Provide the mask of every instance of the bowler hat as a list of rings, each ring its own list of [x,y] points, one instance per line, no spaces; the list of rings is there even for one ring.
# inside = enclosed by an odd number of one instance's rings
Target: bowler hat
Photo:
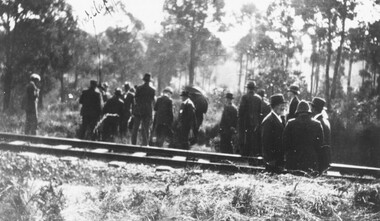
[[[187,97],[189,97],[189,92],[184,90],[184,91],[181,92],[180,96]]]
[[[257,84],[253,81],[249,81],[251,82],[248,82],[246,87],[249,89],[255,89],[256,85]]]
[[[301,100],[298,105],[297,107],[296,114],[303,113],[311,113],[310,107],[308,103],[309,102],[304,101],[306,100]]]
[[[39,75],[35,73],[33,73],[32,75],[31,73],[30,79],[32,80],[36,80],[40,81],[40,79],[41,79]]]
[[[145,73],[143,79],[142,80],[147,82],[151,81],[151,74],[149,73]]]
[[[323,98],[318,97],[314,97],[316,98],[313,98],[312,102],[310,102],[310,105],[316,109],[318,111],[322,111],[324,108],[324,106],[326,102]]]
[[[285,100],[283,95],[281,94],[275,94],[271,96],[270,99],[270,106],[273,108],[277,106],[278,105],[285,103],[288,103]]]
[[[233,94],[228,92],[227,94],[226,92],[226,98],[229,99],[234,99]]]
[[[171,94],[173,94],[173,91],[171,87],[166,87],[163,91],[163,92],[167,92]]]
[[[287,91],[293,92],[293,93],[298,95],[300,92],[300,90],[298,86],[296,85],[291,85],[288,89]]]

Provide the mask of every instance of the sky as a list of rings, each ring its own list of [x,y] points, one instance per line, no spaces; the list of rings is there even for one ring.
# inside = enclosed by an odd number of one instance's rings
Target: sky
[[[117,6],[116,0],[67,0],[67,2],[73,6],[73,13],[78,19],[80,28],[91,34],[97,34],[105,30],[110,26],[117,27],[125,27],[128,23],[127,17],[120,11],[116,11],[110,14],[102,15],[105,12],[104,1],[109,5]],[[143,22],[145,26],[145,31],[149,33],[155,33],[161,30],[160,22],[164,20],[163,6],[164,0],[123,0],[127,10],[135,17]],[[231,61],[214,68],[214,73],[218,75],[218,84],[226,85],[230,87],[237,84],[236,74],[238,70],[238,64]],[[247,3],[254,3],[259,11],[265,12],[268,6],[273,0],[225,0],[225,10],[227,17],[231,17],[233,13],[238,13],[243,5]],[[222,39],[223,44],[227,49],[227,51],[232,51],[232,47],[248,32],[248,26],[242,26],[230,30],[224,33],[218,33],[217,36]],[[359,0],[363,3],[357,7],[358,14],[357,17],[361,20],[372,22],[380,18],[380,8],[367,7],[371,0]],[[301,71],[306,74],[310,73],[310,68],[308,63],[305,61],[301,63]],[[354,76],[353,83],[360,82],[360,78]],[[356,26],[356,23],[348,22],[348,26]],[[355,66],[353,71],[359,71],[360,67],[356,70]],[[303,59],[310,55],[304,54]],[[305,44],[309,39],[305,39]],[[307,82],[310,78],[306,77]],[[308,50],[306,45],[304,49]]]

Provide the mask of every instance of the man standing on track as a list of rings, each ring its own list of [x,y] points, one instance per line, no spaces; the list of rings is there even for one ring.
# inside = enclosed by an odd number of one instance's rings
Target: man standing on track
[[[97,86],[97,80],[90,80],[90,87],[86,90],[83,91],[81,97],[80,95],[79,103],[82,104],[81,112],[82,118],[82,125],[79,137],[81,139],[88,139],[95,140],[94,129],[101,115],[102,111],[103,102],[102,98],[102,94],[98,91]]]
[[[282,138],[283,132],[285,125],[285,120],[280,117],[285,115],[285,113],[287,104],[282,94],[276,94],[271,96],[270,100],[271,112],[264,119],[261,126],[262,148],[263,155],[266,166],[266,171],[278,173],[281,172],[284,166],[284,151],[282,143]]]
[[[295,85],[291,85],[288,90],[288,95],[290,98],[291,99],[289,107],[289,112],[287,116],[287,121],[296,117],[296,110],[299,103],[299,99],[298,96],[300,92],[298,91],[300,91],[299,87]]]
[[[144,83],[136,88],[135,101],[135,106],[133,110],[134,120],[132,135],[132,144],[136,145],[137,141],[137,135],[141,123],[142,126],[141,131],[142,141],[141,145],[146,146],[148,145],[149,135],[149,128],[152,120],[152,116],[153,108],[155,100],[155,88],[151,87],[150,84],[151,78],[151,74],[146,73],[143,78]]]
[[[23,103],[25,111],[26,111],[25,134],[28,135],[36,135],[37,131],[38,115],[38,105],[39,89],[37,86],[38,82],[40,82],[40,77],[38,74],[34,73],[30,76],[30,81],[27,86],[26,88],[26,92]]]
[[[240,153],[243,156],[255,156],[260,154],[259,135],[260,120],[261,110],[261,97],[255,93],[256,83],[252,81],[247,84],[247,94],[243,95],[240,102],[238,114],[239,118],[239,131]]]
[[[120,136],[120,130],[122,123],[124,113],[124,107],[123,109],[124,103],[122,97],[122,93],[120,88],[116,88],[115,91],[114,96],[108,100],[105,104],[103,110],[103,114],[107,117],[104,121],[103,132],[103,140],[106,141],[114,142],[115,141],[115,137],[119,134]]]
[[[220,125],[220,150],[222,153],[226,153],[233,154],[232,138],[236,131],[238,116],[238,112],[236,107],[232,102],[233,98],[233,94],[231,93],[227,93],[226,96],[226,103],[223,111],[221,120]]]
[[[124,92],[123,96],[124,106],[124,111],[123,115],[124,115],[122,122],[122,126],[121,130],[122,136],[126,137],[126,139],[130,139],[128,137],[128,124],[130,120],[132,113],[133,106],[134,102],[134,96],[135,96],[134,92],[131,91],[130,84],[129,82],[125,82],[124,85]]]
[[[179,112],[178,121],[178,126],[179,140],[181,148],[187,150],[191,147],[190,146],[189,140],[194,138],[194,134],[197,127],[196,117],[195,112],[195,106],[189,97],[189,92],[187,91],[182,91],[180,95],[182,97],[182,101]],[[192,130],[192,135],[191,133]]]
[[[157,140],[155,144],[159,147],[162,147],[166,138],[171,137],[172,137],[173,133],[172,131],[173,117],[173,103],[171,98],[173,91],[171,87],[167,87],[163,90],[163,94],[157,100],[154,107],[155,115],[155,117],[153,127],[153,131],[156,135]]]

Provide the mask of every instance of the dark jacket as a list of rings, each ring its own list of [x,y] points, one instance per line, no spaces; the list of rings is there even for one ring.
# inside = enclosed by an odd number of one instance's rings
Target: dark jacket
[[[182,102],[180,107],[178,120],[179,126],[180,128],[187,129],[192,129],[195,131],[197,125],[195,113],[195,107],[193,103],[190,99],[188,99],[183,102]]]
[[[321,147],[323,140],[323,130],[321,124],[317,121],[311,118],[311,116],[307,114],[302,114],[296,118],[289,121],[288,122],[284,130],[283,137],[283,144],[285,149],[286,161],[286,168],[292,170],[302,170],[307,171],[310,169],[318,171],[318,155],[317,150]]]
[[[284,123],[280,122],[278,118],[274,113],[270,113],[264,119],[261,126],[261,131],[262,151],[265,162],[276,161],[276,165],[282,165],[284,160],[284,149],[282,143],[282,137],[284,129]]]
[[[123,97],[124,105],[124,115],[128,118],[130,117],[133,109],[134,101],[135,94],[131,92],[126,92],[128,93],[125,93]]]
[[[244,95],[243,95],[240,102],[239,109],[239,120],[240,128],[243,129],[249,129],[254,130],[258,129],[258,128],[260,124],[261,106],[261,97],[258,95],[254,93],[248,93]]]
[[[220,124],[220,128],[222,133],[230,133],[232,132],[231,129],[232,128],[236,129],[237,125],[238,117],[238,113],[237,108],[236,106],[232,104],[233,105],[226,105],[224,108],[222,115]]]
[[[79,103],[82,104],[81,114],[82,116],[93,117],[98,117],[101,115],[103,102],[101,93],[96,89],[92,88],[83,91],[81,97],[80,95]]]
[[[111,114],[115,114],[119,115],[119,118],[122,119],[124,114],[124,103],[122,99],[116,96],[114,96],[108,100],[104,106],[103,111],[104,114],[108,114],[107,113]]]
[[[287,121],[296,117],[296,114],[295,114],[297,107],[299,103],[299,100],[297,96],[295,96],[291,101],[289,107],[289,112],[287,116]]]
[[[322,126],[323,130],[324,137],[323,144],[321,145],[326,146],[330,146],[331,142],[331,129],[330,122],[321,114],[320,114],[316,116],[315,115],[314,119],[320,122]]]
[[[155,122],[154,120],[155,126],[160,125],[164,125],[171,126],[173,122],[173,104],[172,99],[167,96],[163,95],[162,96],[158,98],[156,102],[154,107],[154,111],[156,111],[155,116]]]
[[[23,103],[25,111],[28,113],[36,114],[37,112],[37,106],[38,102],[39,90],[33,81],[30,81],[26,87],[26,92],[25,97]]]
[[[152,117],[152,113],[155,99],[155,89],[148,84],[150,83],[143,83],[145,84],[139,86],[136,88],[135,99],[135,106],[133,112],[134,115],[142,117]]]
[[[330,166],[331,160],[331,151],[332,153],[331,144],[331,129],[330,124],[327,118],[324,117],[323,114],[320,114],[316,116],[315,115],[314,119],[320,122],[322,126],[323,130],[324,137],[322,145],[318,152],[319,166],[319,172],[322,173]]]
[[[261,118],[262,120],[265,119],[265,118],[271,111],[270,103],[266,100],[268,99],[262,98],[261,109]]]

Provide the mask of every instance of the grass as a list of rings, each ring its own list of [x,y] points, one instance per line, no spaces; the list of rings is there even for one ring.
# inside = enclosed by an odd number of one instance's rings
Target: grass
[[[197,172],[199,168],[175,169],[171,172],[156,172],[155,166],[132,164],[117,168],[109,167],[104,161],[78,160],[68,161],[45,155],[18,154],[7,152],[0,152],[0,172],[1,176],[0,189],[0,220],[190,220],[375,220],[380,218],[380,184],[362,184],[344,180],[321,178],[312,179],[290,175],[270,175],[265,173],[253,174],[220,174],[208,171]]]

